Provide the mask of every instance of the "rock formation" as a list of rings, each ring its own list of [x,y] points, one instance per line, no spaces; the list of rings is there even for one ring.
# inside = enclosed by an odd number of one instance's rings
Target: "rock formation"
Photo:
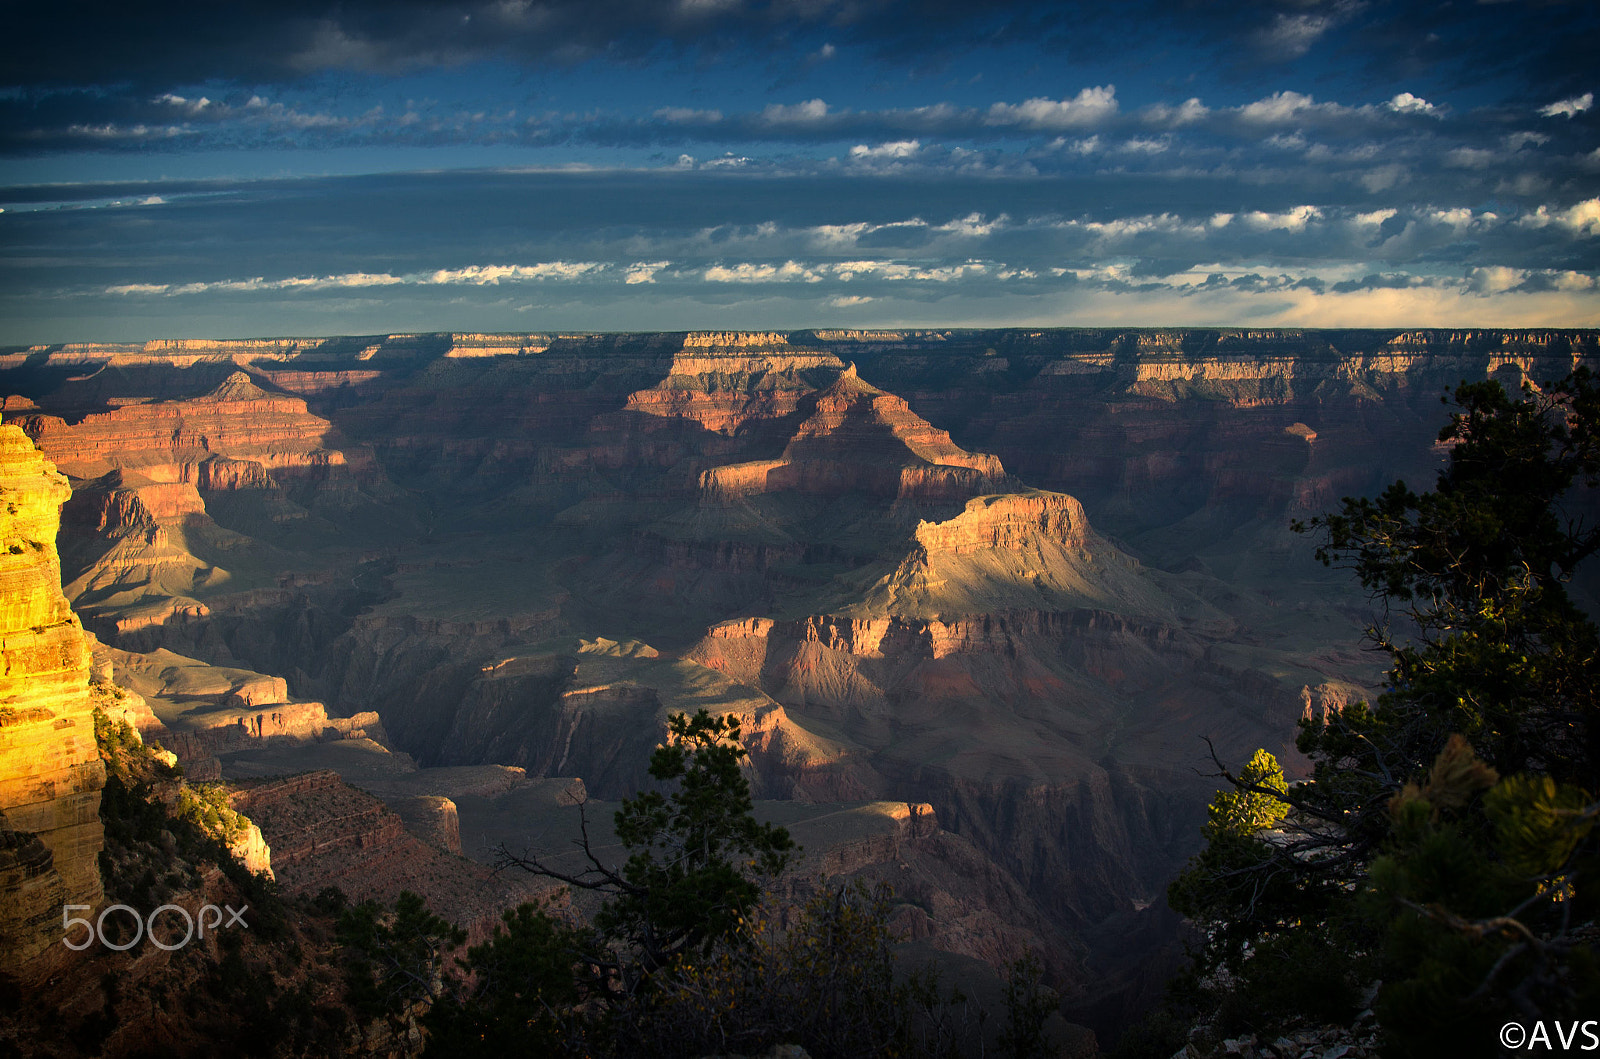
[[[0,874],[0,943],[19,960],[34,956],[58,938],[63,904],[96,905],[103,899],[97,856],[104,839],[98,812],[105,771],[97,750],[89,691],[89,656],[81,627],[62,592],[56,542],[61,506],[69,494],[68,484],[17,426],[0,424],[0,659]]]
[[[538,780],[615,800],[637,789],[667,714],[702,707],[742,717],[757,794],[826,818],[828,803],[928,804],[943,829],[900,846],[937,923],[924,926],[935,943],[993,961],[1040,936],[1064,956],[1061,983],[1134,985],[1128,965],[1172,930],[1158,903],[1166,881],[1195,845],[1207,798],[1201,734],[1231,758],[1265,745],[1291,768],[1302,687],[1358,698],[1376,673],[1358,647],[1365,605],[1340,576],[1317,566],[1286,524],[1401,477],[1420,485],[1438,465],[1439,391],[1465,378],[1536,382],[1600,360],[1595,331],[1300,331],[1077,329],[588,335],[454,334],[55,347],[0,353],[5,405],[80,487],[63,517],[69,593],[137,684],[176,748],[233,776],[329,767],[402,810],[395,818],[328,785],[305,796],[350,808],[384,863],[482,851],[482,839],[530,818]],[[262,827],[295,873],[304,838]],[[941,859],[982,884],[939,874]]]
[[[277,879],[289,892],[315,895],[328,886],[337,886],[355,901],[374,899],[391,906],[402,890],[420,893],[437,909],[481,939],[499,920],[501,911],[525,901],[556,896],[553,882],[519,874],[499,873],[459,856],[459,834],[454,851],[426,841],[410,831],[401,816],[372,795],[347,785],[333,771],[315,771],[285,778],[245,783],[232,797],[233,808],[250,815],[271,847]]]
[[[19,422],[46,454],[62,453],[61,468],[72,477],[90,479],[114,471],[135,471],[155,483],[192,483],[208,489],[267,488],[282,480],[323,480],[343,474],[359,476],[370,469],[370,459],[360,448],[348,451],[327,445],[337,441],[329,424],[309,414],[305,398],[265,391],[245,372],[236,370],[207,392],[186,399],[142,401],[91,414],[70,425],[51,415],[24,416]],[[71,443],[59,440],[70,431]]]

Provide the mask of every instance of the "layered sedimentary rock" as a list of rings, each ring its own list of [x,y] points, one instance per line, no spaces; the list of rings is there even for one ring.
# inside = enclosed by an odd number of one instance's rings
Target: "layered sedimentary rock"
[[[247,783],[232,795],[232,805],[256,822],[272,849],[273,867],[282,886],[294,893],[314,894],[335,885],[354,900],[376,899],[391,906],[403,889],[424,895],[433,909],[442,911],[479,938],[497,922],[502,909],[552,893],[555,884],[529,876],[501,874],[459,856],[459,835],[453,851],[423,840],[408,830],[403,818],[374,796],[345,784],[334,771],[315,771],[291,777]]]
[[[1600,359],[1596,332],[1088,330],[413,336],[39,348],[0,356],[7,400],[85,480],[69,511],[71,592],[113,645],[286,680],[269,698],[326,704],[329,725],[376,709],[396,748],[447,771],[496,764],[581,779],[598,798],[634,791],[669,712],[704,707],[742,717],[757,792],[770,799],[928,803],[954,843],[927,857],[965,864],[974,878],[1011,878],[1034,911],[991,888],[928,881],[927,901],[969,902],[969,949],[996,908],[1012,940],[1043,931],[1075,963],[1171,928],[1153,908],[1171,872],[1196,845],[1208,790],[1201,734],[1232,758],[1264,745],[1296,768],[1291,742],[1305,686],[1358,697],[1374,666],[1357,648],[1366,605],[1287,531],[1287,522],[1403,477],[1420,487],[1438,464],[1439,392],[1464,378],[1538,382]],[[256,696],[218,713],[225,733],[261,718],[261,732],[213,750],[239,769],[294,750],[317,762],[384,749],[356,738],[313,742],[266,738],[276,706]],[[384,796],[447,798],[458,806],[458,839],[470,851],[479,795],[393,786]],[[452,848],[444,802],[405,803],[433,850]],[[209,450],[170,435],[177,421],[203,424]],[[259,407],[259,430],[231,422]]]
[[[232,362],[190,364],[175,382],[156,369],[160,354],[147,354],[109,374],[135,393],[119,395],[104,371],[68,378],[55,394],[54,414],[38,412],[13,418],[77,485],[62,518],[77,532],[63,552],[68,590],[87,625],[112,640],[177,619],[202,620],[210,611],[199,598],[217,590],[255,587],[235,570],[258,570],[263,539],[286,532],[335,533],[323,514],[357,512],[372,504],[365,491],[382,492],[385,486],[368,449],[347,444],[330,422],[308,412],[305,398],[267,389]],[[215,518],[248,527],[249,536],[225,528]],[[233,369],[216,382],[211,367]]]
[[[4,815],[0,813],[0,949],[23,963],[50,947],[60,925],[60,912],[73,898],[55,865],[53,851],[34,833],[11,829]]]
[[[157,741],[194,781],[214,781],[221,776],[219,757],[283,746],[296,746],[349,740],[384,744],[388,739],[378,715],[368,710],[345,716],[331,716],[323,702],[291,700],[284,678],[227,666],[210,664],[163,649],[149,653],[129,652],[102,644],[92,638],[94,666],[102,685],[101,708],[111,716],[126,720],[144,739]]]
[[[210,391],[191,398],[136,403],[85,416],[70,426],[60,418],[44,415],[24,417],[20,423],[64,472],[78,478],[95,478],[115,470],[136,470],[155,482],[201,483],[212,489],[264,486],[275,479],[325,479],[345,472],[358,477],[370,469],[370,456],[358,448],[348,452],[327,444],[337,440],[330,424],[310,415],[304,398],[264,391],[247,373],[237,370]]]
[[[796,405],[805,413],[778,459],[720,466],[701,473],[698,486],[706,498],[726,502],[758,494],[787,492],[832,496],[854,493],[900,500],[961,498],[1003,487],[1006,478],[997,458],[966,452],[953,444],[948,434],[912,413],[903,400],[860,380],[853,363],[825,388]]]
[[[103,898],[97,858],[104,837],[98,812],[105,771],[97,750],[89,691],[89,658],[81,628],[61,590],[56,541],[60,509],[70,492],[66,482],[18,427],[0,424],[0,659],[0,811],[5,819],[0,878],[0,927],[11,950],[27,958],[52,942],[62,902],[94,906]]]
[[[462,851],[458,809],[453,799],[439,795],[415,795],[390,800],[388,804],[399,814],[410,831],[430,844],[449,853],[460,855]]]

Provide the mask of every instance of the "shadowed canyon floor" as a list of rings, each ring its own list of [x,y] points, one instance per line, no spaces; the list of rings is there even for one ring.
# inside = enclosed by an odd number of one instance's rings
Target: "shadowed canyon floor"
[[[1194,850],[1212,786],[1203,735],[1230,761],[1263,745],[1291,764],[1298,718],[1367,693],[1378,667],[1358,646],[1371,609],[1342,573],[1321,568],[1287,524],[1400,478],[1422,484],[1439,465],[1440,393],[1463,379],[1544,380],[1600,359],[1595,332],[1013,331],[606,335],[433,335],[33,348],[0,352],[1,409],[72,482],[59,545],[67,597],[97,641],[94,662],[130,692],[128,715],[202,774],[255,783],[243,793],[290,881],[349,878],[364,849],[378,893],[458,852],[486,862],[497,845],[569,850],[580,798],[598,822],[639,785],[668,713],[705,708],[742,717],[762,814],[790,825],[808,852],[800,879],[853,874],[895,882],[917,945],[995,965],[1035,945],[1084,1017],[1113,1018],[1158,981],[1175,928],[1161,900],[1166,881]],[[536,888],[484,877],[439,888],[469,920]],[[292,810],[300,800],[371,798],[339,810],[360,828],[318,840]]]

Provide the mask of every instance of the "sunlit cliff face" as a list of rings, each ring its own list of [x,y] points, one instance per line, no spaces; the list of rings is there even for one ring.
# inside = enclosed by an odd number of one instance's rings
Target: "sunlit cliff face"
[[[89,693],[89,659],[81,627],[62,594],[56,543],[60,506],[69,493],[65,477],[57,472],[18,427],[0,424],[0,649],[4,663],[0,678],[0,885],[0,935],[11,960],[24,960],[54,946],[63,905],[94,906],[103,894],[97,857],[104,837],[98,809],[105,773],[96,747]]]

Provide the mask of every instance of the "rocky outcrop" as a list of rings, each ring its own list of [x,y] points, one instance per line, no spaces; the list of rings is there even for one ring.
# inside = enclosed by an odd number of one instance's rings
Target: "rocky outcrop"
[[[276,878],[272,865],[272,853],[258,824],[253,821],[246,820],[243,834],[228,841],[227,845],[229,854],[249,871],[254,874],[262,874],[270,878]]]
[[[899,500],[964,498],[999,488],[1007,481],[999,461],[991,455],[967,453],[952,442],[949,435],[911,412],[904,401],[861,380],[853,363],[825,388],[808,397],[799,407],[805,413],[779,459],[716,467],[701,473],[698,487],[705,498],[725,502],[770,491],[835,496],[853,493]]]
[[[401,818],[410,832],[435,847],[457,855],[462,854],[459,818],[456,803],[450,798],[438,795],[416,795],[408,797],[390,799],[387,803]]]
[[[76,478],[96,478],[116,470],[134,470],[153,482],[205,482],[210,489],[265,484],[267,477],[319,481],[345,474],[359,479],[375,472],[369,452],[337,447],[337,431],[326,421],[309,414],[304,398],[265,391],[246,372],[234,372],[209,392],[192,398],[135,404],[85,416],[70,426],[60,418],[43,415],[23,416],[17,421],[64,472]],[[255,464],[256,471],[245,473],[229,464]],[[212,461],[222,456],[222,468]]]
[[[228,708],[185,714],[180,727],[169,727],[160,734],[161,741],[186,764],[225,753],[283,742],[304,743],[349,739],[385,738],[379,717],[375,712],[367,711],[346,718],[330,717],[324,704],[315,702],[273,702],[260,707]]]
[[[83,894],[69,894],[65,880],[55,866],[54,853],[35,833],[13,830],[0,812],[0,950],[12,955],[21,964],[51,947],[59,933],[61,909]]]
[[[920,522],[913,539],[926,551],[961,557],[992,549],[1017,549],[1026,547],[1041,536],[1070,547],[1083,548],[1089,544],[1087,519],[1079,502],[1064,494],[1029,493],[981,497],[969,501],[962,515],[944,522]]]
[[[42,922],[60,913],[57,901],[95,906],[103,899],[97,857],[104,838],[98,811],[105,772],[96,744],[89,692],[89,657],[80,625],[62,593],[56,543],[60,507],[70,493],[66,482],[16,426],[0,425],[0,659],[0,811],[4,816],[4,862],[0,864],[0,919],[13,951],[26,959],[55,940]]]
[[[233,793],[230,803],[257,823],[272,849],[273,866],[281,885],[291,893],[314,894],[335,885],[354,901],[374,899],[391,906],[403,889],[423,895],[431,906],[480,938],[499,920],[500,910],[553,893],[555,884],[529,876],[498,874],[486,866],[459,857],[459,833],[452,849],[423,840],[408,830],[403,817],[374,796],[347,785],[332,771],[315,771],[291,777],[247,783]]]

